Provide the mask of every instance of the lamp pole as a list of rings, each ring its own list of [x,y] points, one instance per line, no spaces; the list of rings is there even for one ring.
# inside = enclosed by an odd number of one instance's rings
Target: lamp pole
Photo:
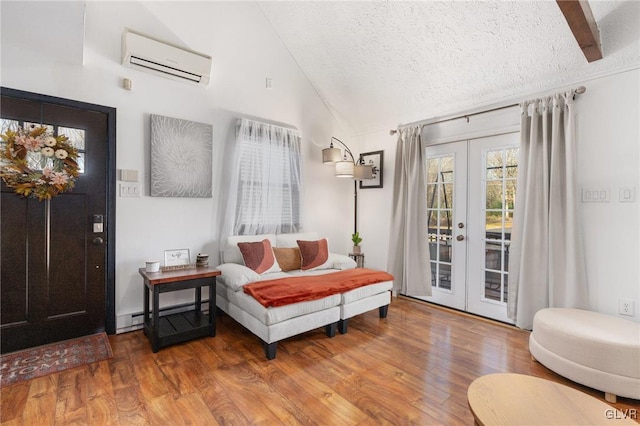
[[[354,180],[354,235],[357,231],[357,221],[358,201],[357,180]]]
[[[354,179],[354,235],[357,231],[357,218],[358,202],[357,179]],[[352,152],[346,144],[340,140],[332,136],[332,141],[334,140],[338,142],[342,145],[351,157],[355,166],[356,161],[354,156]]]

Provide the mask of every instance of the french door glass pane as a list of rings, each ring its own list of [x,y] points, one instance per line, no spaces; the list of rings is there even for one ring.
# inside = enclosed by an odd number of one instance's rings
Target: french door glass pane
[[[446,290],[451,290],[452,242],[453,203],[455,187],[454,174],[454,158],[452,154],[427,159],[427,174],[428,230],[431,273],[432,277],[432,286]]]
[[[508,277],[509,252],[516,190],[518,148],[502,148],[484,151],[484,158],[485,175],[484,184],[485,228],[485,260],[484,264],[485,270],[484,299],[505,304],[508,299],[508,291],[507,287]]]

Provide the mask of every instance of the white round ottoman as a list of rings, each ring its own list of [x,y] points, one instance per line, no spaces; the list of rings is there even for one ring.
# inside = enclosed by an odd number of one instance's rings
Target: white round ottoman
[[[551,370],[573,381],[605,392],[605,399],[610,402],[616,402],[616,395],[640,400],[640,324],[619,318],[595,312],[575,309],[559,308],[547,308],[537,312],[534,318],[532,331],[529,342],[530,352],[536,360]]]

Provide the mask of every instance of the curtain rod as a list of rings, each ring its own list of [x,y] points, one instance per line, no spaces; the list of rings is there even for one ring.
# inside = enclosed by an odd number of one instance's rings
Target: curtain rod
[[[422,124],[420,126],[421,129],[426,126],[455,120],[463,118],[466,118],[468,123],[470,117],[478,115],[496,111],[509,108],[520,105],[520,103],[516,103],[507,105],[486,110],[452,117],[431,122]],[[575,94],[578,95],[582,94],[586,92],[586,88],[584,86],[580,86],[575,89]],[[393,129],[389,131],[390,136],[396,134],[398,130],[397,129]]]

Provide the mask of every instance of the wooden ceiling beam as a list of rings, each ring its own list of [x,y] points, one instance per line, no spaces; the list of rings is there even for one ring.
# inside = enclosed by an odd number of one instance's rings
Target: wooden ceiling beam
[[[590,7],[587,0],[556,0],[556,1],[566,20],[579,46],[583,52],[588,62],[592,62],[603,58],[598,29]]]

